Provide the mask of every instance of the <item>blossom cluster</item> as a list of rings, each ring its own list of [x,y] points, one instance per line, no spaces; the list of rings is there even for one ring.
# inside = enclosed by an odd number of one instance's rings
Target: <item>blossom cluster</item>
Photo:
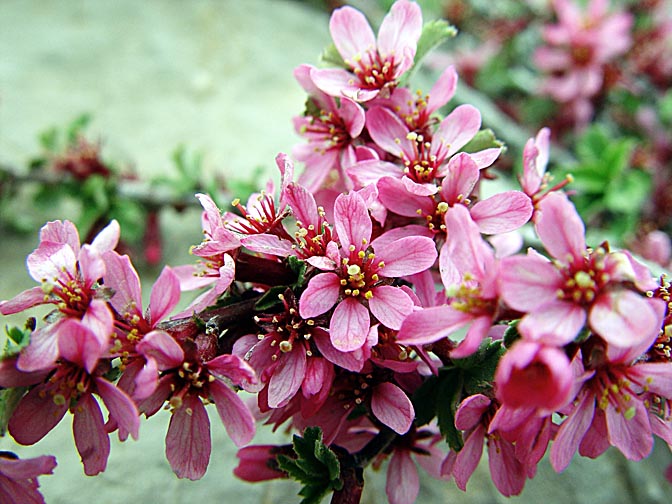
[[[255,431],[255,417],[277,428],[284,425],[297,432],[316,426],[343,464],[378,465],[388,458],[386,495],[393,504],[414,503],[420,489],[416,463],[434,477],[453,481],[464,490],[487,444],[492,480],[503,495],[518,495],[548,449],[554,470],[565,470],[575,453],[595,458],[614,445],[627,459],[640,460],[651,452],[655,435],[672,447],[672,303],[668,279],[657,278],[627,250],[613,250],[607,242],[591,247],[586,242],[585,225],[564,189],[570,178],[550,188],[550,131],[544,128],[524,146],[520,188],[485,194],[504,147],[482,133],[481,114],[475,106],[451,104],[459,78],[454,67],[446,67],[428,93],[412,93],[403,80],[415,64],[423,23],[420,7],[412,1],[397,0],[375,34],[362,13],[348,6],[333,12],[329,27],[342,65],[337,68],[297,67],[295,76],[308,95],[307,110],[293,121],[304,141],[291,154],[306,167],[295,180],[294,163],[288,154],[277,155],[281,181],[222,212],[210,195],[201,194],[203,241],[191,248],[195,264],[164,268],[152,287],[144,310],[139,276],[129,257],[116,251],[120,228],[114,220],[89,244],[81,244],[76,227],[68,221],[52,221],[42,228],[38,247],[27,257],[28,272],[39,285],[0,303],[3,316],[45,304],[53,308],[41,327],[28,327],[29,340],[0,362],[0,387],[25,389],[8,423],[9,432],[20,444],[36,444],[70,411],[75,442],[87,476],[104,471],[110,451],[110,434],[138,439],[141,414],[150,417],[163,408],[170,413],[165,456],[177,477],[197,480],[206,473],[211,451],[210,422],[205,407],[213,403],[229,436],[238,447],[250,443]],[[240,449],[236,475],[251,482],[283,476],[284,447],[248,446]],[[30,467],[0,463],[0,494],[17,503],[30,490],[34,502],[41,502],[33,477],[53,470],[53,459],[41,458]],[[172,318],[184,290],[202,293]],[[523,227],[529,228],[534,246],[521,253]],[[247,404],[236,394],[241,389],[256,395],[255,404]],[[548,40],[570,36],[558,28]]]

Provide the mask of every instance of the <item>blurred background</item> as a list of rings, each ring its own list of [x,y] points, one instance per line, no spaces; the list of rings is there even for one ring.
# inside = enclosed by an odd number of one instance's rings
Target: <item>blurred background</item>
[[[43,176],[24,168],[50,161],[49,149],[86,123],[86,138],[102,158],[111,159],[119,180],[133,190],[130,180],[168,179],[138,190],[155,211],[167,200],[159,220],[110,198],[105,187],[87,187],[82,180],[75,180],[69,190],[87,192],[94,203],[111,206],[121,220],[133,221],[140,213],[151,229],[129,225],[128,249],[144,257],[142,275],[151,283],[164,264],[176,265],[192,262],[187,249],[201,240],[199,209],[183,199],[185,191],[224,188],[234,197],[251,186],[262,187],[275,173],[274,157],[280,152],[290,152],[297,139],[290,118],[302,112],[306,96],[291,74],[299,63],[316,64],[321,51],[330,41],[328,26],[329,10],[339,2],[271,0],[105,1],[87,0],[1,0],[0,5],[0,164],[18,170],[13,179],[3,179],[3,195],[27,194],[0,207],[3,213],[0,299],[7,299],[34,284],[22,265],[37,243],[37,231],[45,219],[82,217],[95,228],[97,215],[87,213],[69,193],[55,200],[49,192],[41,194],[42,206],[34,205],[35,189],[27,189],[17,179]],[[298,502],[298,486],[285,480],[253,485],[234,479],[235,451],[216,415],[212,417],[213,452],[207,475],[198,483],[176,479],[164,458],[164,438],[169,416],[159,414],[142,424],[139,442],[114,443],[106,472],[94,479],[84,476],[72,439],[70,418],[66,418],[48,437],[33,447],[19,447],[8,437],[0,438],[0,450],[11,450],[23,457],[54,453],[59,461],[54,475],[39,478],[47,504],[138,502]],[[564,475],[555,474],[546,460],[540,464],[538,477],[528,482],[522,496],[505,500],[492,486],[485,460],[473,478],[465,495],[452,484],[425,480],[418,502],[500,502],[653,503],[668,502],[671,489],[661,474],[671,459],[667,447],[659,445],[650,459],[633,465],[612,451],[598,460],[577,459]],[[383,502],[384,477],[368,477],[364,502]],[[385,12],[385,2],[363,1],[352,2],[375,16]],[[255,443],[280,443],[287,439],[261,427]],[[3,317],[2,324],[23,323],[16,317]],[[423,2],[436,11],[440,1]],[[89,113],[88,121],[76,120]]]

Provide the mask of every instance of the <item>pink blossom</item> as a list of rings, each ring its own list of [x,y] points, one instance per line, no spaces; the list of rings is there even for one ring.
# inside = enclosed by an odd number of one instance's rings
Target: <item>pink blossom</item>
[[[280,478],[286,478],[287,474],[281,471],[277,468],[276,457],[276,453],[280,451],[278,447],[274,445],[251,445],[239,449],[236,455],[239,460],[239,464],[233,471],[234,475],[245,481],[254,482],[265,481]]]
[[[412,66],[422,27],[422,14],[420,8],[416,3],[405,0],[398,0],[394,4],[380,26],[377,39],[363,14],[352,7],[342,7],[333,12],[330,22],[330,30],[335,46],[349,69],[313,69],[310,75],[316,86],[326,93],[335,97],[345,96],[359,102],[371,100],[380,94],[387,95],[397,84],[399,77]]]
[[[441,474],[441,464],[445,455],[438,447],[441,437],[438,433],[428,429],[419,430],[411,429],[406,435],[396,438],[392,445],[392,454],[388,465],[386,477],[386,494],[390,504],[412,504],[416,501],[420,488],[420,481],[416,462],[431,476],[437,479],[446,479]]]
[[[343,184],[347,180],[344,170],[356,161],[355,146],[353,140],[360,136],[364,128],[365,116],[363,108],[354,101],[344,96],[340,97],[339,101],[319,89],[312,81],[311,74],[315,69],[309,65],[301,65],[295,69],[294,74],[299,83],[309,95],[310,106],[304,116],[294,118],[294,126],[297,132],[306,139],[307,143],[296,146],[293,151],[294,157],[305,164],[305,170],[298,181],[311,192],[323,188],[335,169],[338,173],[336,189],[341,190],[351,189]]]
[[[638,362],[642,349],[648,346],[634,347],[624,352],[613,352],[598,345],[588,354],[576,356],[580,365],[585,364],[586,373],[580,369],[577,378],[581,383],[581,389],[559,430],[551,449],[551,463],[556,471],[565,470],[577,449],[583,456],[596,457],[613,445],[629,460],[640,460],[649,454],[653,446],[652,434],[664,432],[657,426],[661,419],[655,409],[655,405],[672,400],[672,371],[668,362]],[[650,346],[653,338],[648,341]]]
[[[497,409],[497,405],[484,395],[478,394],[466,398],[460,403],[455,418],[455,424],[458,429],[464,431],[464,447],[457,453],[451,451],[444,462],[442,469],[442,474],[452,474],[458,487],[465,492],[467,483],[477,466],[483,453],[484,440],[487,439],[489,465],[491,476],[496,487],[505,496],[518,495],[523,489],[527,475],[527,469],[524,463],[516,457],[514,444],[507,440],[496,432],[489,432],[488,427]]]
[[[230,253],[241,247],[240,239],[228,228],[220,210],[210,196],[203,194],[196,195],[204,209],[202,216],[202,224],[204,232],[204,241],[199,245],[192,248],[190,252],[201,258],[197,265],[186,265],[173,268],[173,270],[178,276],[182,290],[192,290],[208,286],[212,286],[198,297],[179,315],[202,311],[216,301],[230,286],[235,276],[235,263]]]
[[[458,75],[453,66],[448,66],[441,74],[428,94],[423,95],[420,91],[413,93],[408,87],[396,87],[389,98],[377,97],[372,105],[385,107],[395,113],[407,127],[409,131],[415,132],[419,135],[423,135],[427,138],[431,138],[431,127],[434,121],[434,114],[451,100],[457,88]]]
[[[572,393],[574,378],[569,360],[563,351],[557,348],[523,340],[515,343],[504,355],[498,365],[495,378],[497,397],[502,403],[513,408],[530,407],[552,412],[560,409],[568,403],[573,397]]]
[[[436,306],[413,312],[404,320],[396,340],[403,344],[429,344],[448,336],[464,326],[470,326],[465,338],[451,353],[454,358],[464,357],[474,352],[478,347],[492,325],[497,308],[498,300],[496,280],[497,265],[492,248],[483,240],[477,226],[470,217],[466,208],[460,205],[446,212],[446,225],[449,238],[441,252],[439,263],[442,279],[448,298],[448,304]]]
[[[630,32],[633,21],[632,16],[625,12],[607,13],[608,4],[607,0],[591,0],[583,13],[572,0],[554,0],[553,5],[558,17],[558,24],[546,26],[543,32],[544,39],[548,45],[538,48],[534,55],[534,60],[539,68],[549,74],[542,85],[541,91],[561,103],[570,105],[578,125],[585,125],[589,119],[592,112],[592,105],[590,99],[597,95],[603,85],[605,64],[625,53],[632,43]]]
[[[110,450],[110,443],[99,404],[93,397],[94,393],[102,399],[113,421],[137,440],[139,425],[138,411],[132,400],[121,390],[110,383],[103,375],[107,370],[105,365],[97,365],[105,347],[96,334],[80,321],[69,319],[63,323],[63,331],[58,335],[61,358],[49,378],[30,390],[20,401],[9,422],[9,431],[16,441],[28,446],[39,441],[58,424],[68,409],[73,413],[73,431],[75,442],[87,475],[95,475],[105,469]]]
[[[6,504],[44,504],[44,499],[38,490],[39,486],[37,477],[44,474],[52,474],[56,464],[56,459],[52,456],[42,456],[29,459],[19,459],[10,452],[0,452],[0,501]]]
[[[636,345],[658,333],[661,325],[660,300],[645,297],[637,287],[646,273],[625,253],[610,252],[603,247],[594,250],[586,248],[584,225],[575,209],[564,194],[554,192],[545,196],[538,206],[536,230],[547,250],[554,259],[553,263],[536,253],[502,259],[499,280],[502,298],[512,308],[527,313],[518,326],[523,337],[553,345],[563,345],[574,339],[587,322],[590,328],[612,346],[625,347]]]
[[[254,382],[256,378],[253,369],[238,356],[225,354],[215,356],[215,343],[208,335],[198,335],[195,340],[187,340],[182,344],[188,348],[186,352],[165,352],[164,340],[145,338],[142,343],[144,354],[161,355],[163,371],[156,388],[150,396],[140,403],[140,410],[149,417],[158,411],[167,400],[171,408],[171,417],[166,438],[166,457],[177,477],[199,480],[206,472],[211,452],[210,423],[203,401],[213,402],[229,436],[238,447],[251,441],[255,431],[254,420],[248,408],[230,387],[229,382],[237,385]]]
[[[18,367],[25,371],[33,371],[52,366],[59,354],[58,342],[63,323],[68,319],[81,320],[102,339],[108,338],[112,331],[112,315],[104,300],[104,291],[99,290],[98,281],[105,275],[105,265],[101,255],[115,248],[119,237],[119,224],[114,220],[96,236],[91,244],[80,245],[78,231],[70,221],[55,221],[47,223],[41,230],[39,246],[27,257],[28,272],[41,286],[26,290],[10,300],[0,302],[0,312],[4,315],[16,313],[41,304],[54,304],[59,311],[55,321],[32,332],[30,345],[23,350],[19,358]]]
[[[384,279],[413,274],[428,268],[434,263],[437,255],[433,242],[426,237],[404,237],[387,244],[383,249],[378,249],[375,240],[371,244],[372,225],[365,202],[356,192],[337,197],[335,208],[335,226],[340,246],[332,241],[327,248],[327,256],[321,264],[311,263],[330,272],[319,274],[310,279],[308,286],[301,296],[299,310],[302,318],[307,319],[323,314],[337,305],[330,322],[330,335],[334,347],[345,352],[358,349],[364,344],[371,324],[369,312],[384,325],[397,330],[403,320],[413,309],[413,300],[401,289],[385,283]]]

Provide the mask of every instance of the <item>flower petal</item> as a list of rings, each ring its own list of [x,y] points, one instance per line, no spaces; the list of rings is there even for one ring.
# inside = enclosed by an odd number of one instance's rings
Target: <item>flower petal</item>
[[[172,413],[166,437],[166,456],[171,467],[179,478],[187,478],[191,480],[198,480],[205,474],[209,461],[211,449],[210,424],[206,410],[199,398],[186,394],[183,404]]]
[[[390,382],[385,382],[378,385],[373,392],[371,400],[371,409],[374,416],[384,424],[402,436],[410,429],[415,416],[414,408],[409,398],[400,388]]]
[[[100,407],[91,394],[86,394],[80,397],[74,410],[73,427],[73,432],[76,446],[84,466],[85,475],[92,476],[105,470],[110,451],[110,443],[109,436],[105,431],[103,418]]]
[[[370,324],[370,318],[369,311],[361,304],[356,300],[352,298],[347,298],[339,303],[332,316],[330,323],[330,336],[334,347],[338,350],[345,352],[356,350],[362,347],[366,341],[367,336]]]
[[[250,442],[254,436],[255,432],[255,428],[254,417],[240,397],[228,387],[220,381],[211,382],[210,391],[213,398],[219,415],[224,425],[229,436],[238,447],[242,446]]]

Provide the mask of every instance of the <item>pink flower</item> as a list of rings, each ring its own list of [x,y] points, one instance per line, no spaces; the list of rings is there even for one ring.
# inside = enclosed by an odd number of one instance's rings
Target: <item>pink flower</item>
[[[322,269],[332,270],[312,277],[301,297],[299,307],[301,318],[308,319],[321,315],[337,305],[330,322],[330,337],[335,348],[345,352],[360,349],[365,342],[371,323],[369,312],[384,325],[397,330],[404,318],[413,310],[413,301],[404,290],[385,283],[385,279],[414,274],[431,267],[437,256],[434,244],[429,238],[418,236],[404,237],[386,244],[384,248],[377,249],[377,240],[371,241],[372,225],[365,202],[356,192],[337,197],[335,208],[335,229],[339,238],[340,248],[336,242],[331,242],[327,248],[327,257],[319,263],[310,262]]]
[[[388,466],[386,476],[386,494],[390,504],[415,504],[420,488],[420,481],[416,462],[430,475],[437,479],[446,479],[441,474],[441,465],[445,454],[437,446],[442,436],[427,429],[420,430],[412,429],[405,435],[396,438],[392,446],[392,454]]]
[[[281,451],[276,445],[251,445],[239,449],[236,455],[239,460],[239,464],[233,471],[234,475],[245,481],[254,482],[265,481],[280,478],[286,478],[287,474],[278,469],[276,459],[276,453]]]
[[[99,360],[106,346],[85,324],[69,318],[63,323],[58,342],[61,358],[48,379],[30,390],[20,401],[9,422],[9,431],[16,441],[28,446],[39,441],[58,424],[68,409],[74,414],[73,431],[75,442],[87,475],[95,475],[105,469],[110,450],[110,443],[98,402],[93,397],[93,393],[101,397],[113,421],[132,435],[134,439],[138,439],[139,419],[138,411],[132,400],[121,390],[110,383],[103,375],[109,369],[104,365],[98,366]]]
[[[467,483],[480,461],[483,451],[484,440],[487,439],[488,455],[491,476],[496,487],[505,496],[518,495],[523,489],[527,475],[527,469],[524,463],[516,457],[514,444],[507,440],[497,432],[489,432],[488,427],[498,408],[490,399],[480,393],[466,398],[460,403],[455,418],[455,426],[460,430],[464,431],[464,447],[457,453],[451,451],[444,462],[442,469],[442,474],[452,474],[458,487],[465,492]]]
[[[403,344],[429,344],[448,336],[464,326],[470,325],[465,338],[450,355],[456,358],[464,357],[474,352],[486,336],[493,323],[497,308],[498,298],[496,281],[497,263],[492,249],[482,238],[477,226],[470,217],[468,210],[463,206],[459,205],[445,213],[446,225],[449,238],[441,252],[439,263],[443,282],[448,298],[448,304],[431,307],[413,312],[404,320],[396,340]]]
[[[171,347],[179,346],[167,332],[157,329],[158,324],[166,318],[180,300],[180,288],[179,279],[169,267],[164,267],[152,288],[149,305],[145,314],[142,310],[142,300],[140,280],[128,256],[121,256],[113,251],[105,255],[107,270],[104,284],[115,292],[109,300],[116,313],[116,330],[114,343],[110,351],[113,355],[122,355],[125,369],[120,380],[120,386],[136,399],[143,399],[152,393],[156,386],[162,361],[161,354],[178,351]],[[162,347],[163,353],[158,355],[154,352],[143,354],[145,346],[140,343],[146,338],[156,338],[165,342]],[[120,433],[123,439],[124,433]]]
[[[557,472],[565,470],[578,448],[580,454],[594,458],[600,455],[610,446],[618,448],[625,457],[631,460],[640,460],[649,454],[653,446],[652,433],[661,434],[668,439],[672,436],[659,425],[661,418],[654,405],[669,402],[672,398],[672,372],[669,362],[639,362],[642,349],[649,347],[645,344],[623,351],[598,346],[591,349],[591,354],[578,354],[577,359],[582,368],[582,359],[586,366],[585,374],[580,368],[578,378],[581,388],[565,420],[560,426],[551,450],[551,464]],[[663,418],[664,422],[669,423],[669,417]],[[647,341],[650,345],[655,337]]]
[[[220,295],[226,291],[233,281],[235,274],[235,262],[230,254],[241,246],[240,239],[228,229],[220,211],[210,196],[203,194],[196,194],[203,207],[202,222],[205,237],[203,242],[190,251],[201,259],[198,265],[186,265],[172,268],[179,278],[182,290],[191,290],[213,285],[193,301],[180,315],[201,311],[214,303]]]
[[[541,91],[563,104],[569,103],[573,107],[575,117],[579,124],[586,124],[593,110],[590,99],[598,93],[603,84],[605,64],[626,52],[632,43],[630,32],[633,20],[629,14],[622,12],[607,14],[608,0],[591,0],[585,12],[581,12],[578,6],[570,0],[554,0],[553,5],[558,17],[558,24],[546,26],[543,32],[543,36],[548,45],[537,49],[534,56],[534,60],[538,67],[549,74],[542,85]]]
[[[105,275],[105,265],[101,255],[115,248],[119,237],[119,225],[115,220],[99,233],[92,243],[81,246],[77,229],[70,221],[55,221],[47,223],[41,230],[39,246],[27,258],[28,272],[42,286],[26,290],[10,300],[0,302],[0,312],[4,315],[16,313],[41,304],[54,304],[58,310],[56,321],[32,332],[30,345],[23,350],[19,358],[18,367],[25,371],[33,371],[52,366],[59,356],[58,340],[62,330],[62,324],[69,319],[80,320],[101,338],[108,338],[112,331],[112,315],[103,298],[103,291],[99,291],[97,282]]]
[[[262,412],[272,408],[284,407],[301,389],[303,397],[314,402],[316,410],[326,399],[334,376],[333,364],[321,355],[321,350],[325,348],[325,357],[340,353],[332,346],[327,332],[312,321],[308,322],[299,316],[297,303],[291,290],[288,289],[281,297],[285,311],[255,317],[256,323],[264,329],[264,333],[247,335],[236,341],[234,345],[234,353],[246,359],[259,377],[259,382],[255,384],[244,384],[245,390],[252,392],[259,392],[266,387],[265,393],[258,395]],[[344,355],[339,361],[354,366],[357,371],[363,366],[363,361],[358,361],[355,356]]]
[[[210,422],[203,401],[213,402],[228,434],[238,447],[251,441],[255,431],[254,418],[243,402],[230,387],[229,382],[238,385],[255,381],[254,371],[238,356],[226,354],[215,356],[216,341],[204,334],[183,343],[188,351],[166,351],[165,340],[147,337],[141,343],[144,355],[153,354],[161,364],[162,373],[155,391],[140,404],[140,409],[148,417],[156,413],[167,400],[171,408],[171,417],[166,438],[166,456],[177,477],[195,480],[199,479],[206,473],[211,451]]]
[[[557,348],[523,340],[517,342],[507,351],[499,362],[495,376],[497,398],[504,404],[513,408],[530,407],[551,412],[558,410],[567,404],[572,398],[574,378],[570,363],[564,352]]]
[[[294,118],[294,126],[297,132],[306,139],[307,143],[296,146],[293,150],[294,157],[305,164],[305,170],[298,181],[310,191],[315,191],[323,187],[334,170],[338,170],[340,183],[336,184],[337,191],[351,189],[343,183],[347,180],[344,170],[356,162],[354,140],[362,133],[365,121],[364,110],[359,104],[344,96],[338,100],[317,88],[311,78],[311,72],[316,70],[307,64],[295,68],[294,75],[309,96],[309,106],[305,116]]]
[[[422,15],[420,7],[416,3],[405,0],[398,0],[394,4],[380,26],[377,39],[363,14],[352,7],[342,7],[333,12],[330,22],[330,31],[334,42],[348,69],[313,69],[310,75],[316,86],[326,93],[338,97],[343,96],[362,102],[370,100],[383,93],[387,93],[397,85],[398,78],[412,66],[422,28]]]
[[[10,452],[0,452],[0,501],[6,504],[44,504],[44,499],[38,490],[39,485],[37,477],[44,474],[52,474],[56,464],[56,459],[52,456],[42,456],[29,459],[19,459]]]
[[[526,313],[518,327],[523,337],[557,346],[566,344],[574,339],[587,322],[590,328],[610,345],[623,348],[637,345],[657,334],[661,325],[661,300],[646,298],[638,287],[648,283],[647,274],[625,253],[609,252],[603,247],[594,250],[586,248],[584,225],[575,209],[564,194],[552,191],[539,203],[536,230],[547,250],[555,260],[551,262],[536,253],[502,259],[499,278],[502,299],[512,308]]]
[[[377,97],[374,103],[377,106],[385,107],[395,113],[407,127],[409,131],[415,132],[419,135],[423,135],[427,138],[431,138],[431,127],[434,122],[434,114],[451,100],[457,87],[458,75],[453,66],[449,66],[441,74],[428,94],[424,95],[419,91],[413,94],[408,87],[396,87],[389,98]]]

